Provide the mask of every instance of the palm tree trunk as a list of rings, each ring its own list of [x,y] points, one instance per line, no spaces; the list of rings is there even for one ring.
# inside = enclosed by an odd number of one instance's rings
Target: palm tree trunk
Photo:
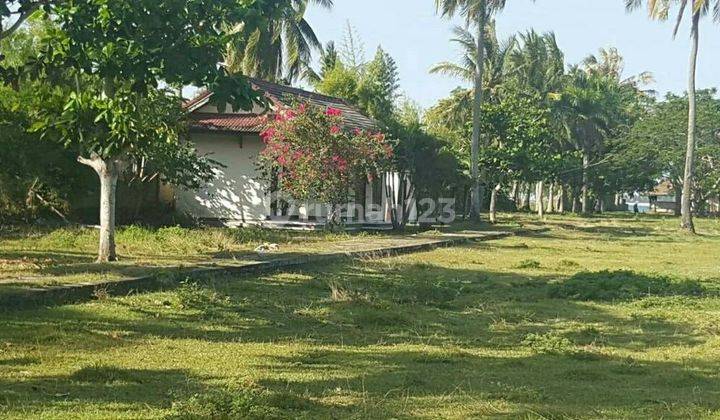
[[[695,158],[695,140],[696,118],[696,73],[699,45],[699,29],[700,11],[693,13],[692,28],[692,44],[690,60],[688,96],[689,103],[687,148],[684,177],[682,199],[682,205],[681,228],[691,233],[695,233],[692,211],[693,178]]]
[[[483,97],[483,91],[482,86],[484,71],[485,49],[485,29],[487,17],[487,7],[486,0],[480,0],[480,9],[478,15],[477,58],[477,70],[475,75],[474,92],[472,145],[471,150],[472,170],[471,217],[477,220],[480,216],[482,205],[482,199],[483,195],[479,165],[480,142],[481,132],[480,128]]]
[[[581,200],[582,206],[581,210],[583,214],[588,214],[589,210],[588,201],[589,197],[589,176],[590,156],[589,147],[586,145],[584,145],[583,150],[582,175],[582,195]]]

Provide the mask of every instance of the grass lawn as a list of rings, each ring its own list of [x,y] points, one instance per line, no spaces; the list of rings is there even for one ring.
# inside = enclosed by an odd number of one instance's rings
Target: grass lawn
[[[392,243],[403,238],[396,235],[377,233],[332,233],[321,231],[276,231],[257,229],[225,229],[217,228],[185,229],[177,227],[152,229],[130,226],[117,230],[117,249],[121,261],[111,264],[96,264],[95,260],[97,253],[98,231],[91,228],[64,228],[58,229],[24,228],[0,229],[0,292],[31,286],[47,286],[132,277],[167,271],[175,268],[241,264],[249,261],[286,256],[298,253],[318,253],[361,248],[371,246],[381,241]],[[254,249],[264,243],[276,243],[280,245],[279,251],[260,258]]]
[[[91,303],[0,315],[0,415],[4,418],[403,418],[525,417],[530,418],[720,418],[720,222],[699,220],[699,238],[677,233],[675,219],[637,218],[549,218],[547,232],[387,259],[319,266],[312,269],[240,278],[227,277],[205,284],[188,283],[173,291],[99,300]],[[536,225],[530,217],[517,217],[508,227]]]

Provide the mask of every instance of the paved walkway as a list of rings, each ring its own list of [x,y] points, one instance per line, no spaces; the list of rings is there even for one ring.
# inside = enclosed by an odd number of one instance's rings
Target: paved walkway
[[[48,305],[87,301],[101,295],[121,295],[136,292],[150,291],[174,287],[185,279],[232,274],[248,274],[270,271],[290,267],[300,267],[315,263],[324,263],[346,259],[379,258],[402,254],[424,251],[476,241],[494,240],[509,236],[511,232],[464,232],[435,235],[415,235],[399,237],[391,237],[379,240],[337,242],[328,244],[327,250],[319,253],[269,253],[252,258],[233,259],[221,262],[214,261],[189,267],[169,267],[165,272],[142,276],[55,286],[17,288],[0,293],[0,308],[12,309],[40,305]]]

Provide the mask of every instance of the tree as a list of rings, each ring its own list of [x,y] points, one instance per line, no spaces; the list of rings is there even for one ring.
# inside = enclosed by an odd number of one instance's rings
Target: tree
[[[489,138],[488,147],[483,149],[480,160],[485,167],[491,168],[493,173],[490,207],[490,221],[495,223],[498,195],[503,186],[521,180],[536,180],[540,182],[546,179],[548,173],[552,173],[559,157],[553,154],[551,144],[552,140],[549,110],[537,105],[540,101],[526,98],[516,94],[504,96],[501,102],[483,105],[483,130]]]
[[[0,4],[0,40],[7,38],[17,31],[35,12],[41,9],[49,11],[53,4],[62,0],[3,0]]]
[[[59,144],[42,140],[39,133],[31,132],[34,116],[38,110],[49,105],[43,100],[54,89],[49,84],[29,79],[14,79],[11,87],[0,84],[0,222],[17,221],[33,222],[44,217],[66,219],[72,209],[70,202],[80,197],[91,189],[72,152]],[[23,26],[4,39],[0,40],[0,51],[4,56],[3,65],[8,74],[19,75],[18,67],[39,53],[41,41],[52,23],[38,16],[27,19]]]
[[[358,85],[358,106],[370,116],[375,119],[386,124],[392,119],[395,107],[395,102],[398,98],[399,82],[399,77],[396,63],[392,57],[379,46],[375,58],[364,66],[364,71]]]
[[[504,8],[506,0],[436,0],[436,8],[443,17],[452,17],[459,14],[464,17],[468,25],[473,25],[477,31],[476,68],[474,84],[473,119],[473,125],[471,159],[472,163],[471,168],[473,182],[471,204],[471,216],[479,219],[482,205],[482,182],[480,174],[479,161],[481,142],[481,133],[480,129],[483,98],[483,91],[482,87],[484,76],[485,52],[485,41],[486,27],[490,15]]]
[[[669,94],[664,100],[653,105],[646,116],[638,120],[621,140],[623,147],[617,157],[625,162],[630,161],[642,175],[639,179],[649,178],[654,182],[661,178],[671,182],[675,191],[681,191],[684,179],[685,159],[683,135],[687,126],[689,104],[687,97]],[[698,163],[695,167],[693,176],[697,181],[693,203],[698,210],[703,207],[705,198],[717,196],[720,179],[719,168],[717,164],[720,160],[720,141],[717,137],[718,125],[720,118],[720,103],[714,90],[699,90],[696,94],[696,131]],[[640,189],[648,185],[628,185],[628,188]],[[623,178],[631,180],[635,177],[625,175]],[[621,170],[621,175],[626,171]]]
[[[516,46],[516,37],[512,36],[500,42],[497,38],[494,22],[490,22],[486,27],[485,67],[483,86],[486,96],[495,101],[499,96],[499,91],[506,78],[506,65],[508,58]],[[462,51],[459,63],[447,62],[441,62],[431,68],[429,73],[442,74],[461,79],[468,82],[473,82],[475,77],[477,53],[477,42],[474,35],[465,27],[456,26],[453,30],[455,36],[451,41],[459,45]]]
[[[261,135],[265,145],[258,162],[264,178],[275,191],[287,194],[294,200],[303,201],[311,200],[329,204],[332,209],[328,220],[330,225],[337,224],[339,215],[339,206],[348,202],[351,188],[359,180],[378,178],[388,168],[387,164],[393,155],[393,147],[383,134],[357,130],[350,132],[344,130],[342,112],[333,108],[323,109],[303,103],[278,111],[275,118],[270,121]]]
[[[693,194],[694,182],[693,176],[696,159],[695,153],[696,143],[696,73],[699,50],[699,29],[701,17],[709,12],[713,0],[678,0],[679,6],[673,36],[676,36],[686,11],[691,15],[691,45],[688,84],[688,122],[685,167],[683,181],[681,228],[691,233],[695,233],[691,203]],[[647,0],[648,11],[652,19],[667,20],[673,1],[669,0]],[[644,0],[626,0],[627,10],[632,10],[642,5]],[[716,18],[720,15],[720,2],[715,2]]]
[[[182,123],[179,101],[157,86],[162,82],[172,85],[205,85],[214,92],[213,101],[222,109],[229,103],[233,108],[248,107],[261,99],[242,77],[228,77],[224,68],[218,66],[226,47],[228,33],[217,30],[242,20],[248,28],[261,22],[259,17],[272,10],[249,7],[232,0],[220,0],[209,3],[202,0],[161,0],[152,2],[77,0],[58,4],[53,8],[53,21],[56,26],[48,35],[44,50],[34,66],[35,75],[63,87],[61,107],[50,107],[35,127],[79,152],[78,161],[94,169],[99,177],[101,187],[100,208],[100,239],[98,262],[117,260],[114,241],[116,186],[118,177],[130,160],[144,157],[152,158],[163,145],[163,156],[175,156],[187,164],[175,168],[180,174],[165,174],[169,178],[188,179],[193,174],[207,173],[208,163],[192,154],[178,141],[186,124]]]
[[[226,54],[226,64],[230,72],[248,75],[275,82],[289,83],[298,79],[309,68],[313,52],[322,49],[322,45],[305,17],[309,4],[315,4],[325,8],[331,8],[334,0],[282,0],[277,3],[265,26],[249,28],[242,21],[233,28],[237,36],[233,37]]]

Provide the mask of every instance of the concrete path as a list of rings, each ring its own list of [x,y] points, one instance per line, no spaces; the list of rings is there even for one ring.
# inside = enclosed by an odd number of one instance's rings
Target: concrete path
[[[176,267],[163,272],[146,276],[42,287],[29,287],[0,293],[0,309],[17,309],[45,305],[57,305],[91,300],[100,296],[114,296],[173,288],[188,278],[199,279],[215,276],[253,274],[291,267],[301,267],[311,264],[319,264],[349,259],[381,258],[390,256],[431,250],[440,247],[452,246],[477,241],[495,240],[512,235],[511,232],[465,232],[446,234],[404,236],[382,241],[381,246],[375,241],[330,244],[327,252],[317,253],[267,254],[260,256],[255,260],[244,259],[225,263],[191,267]]]

